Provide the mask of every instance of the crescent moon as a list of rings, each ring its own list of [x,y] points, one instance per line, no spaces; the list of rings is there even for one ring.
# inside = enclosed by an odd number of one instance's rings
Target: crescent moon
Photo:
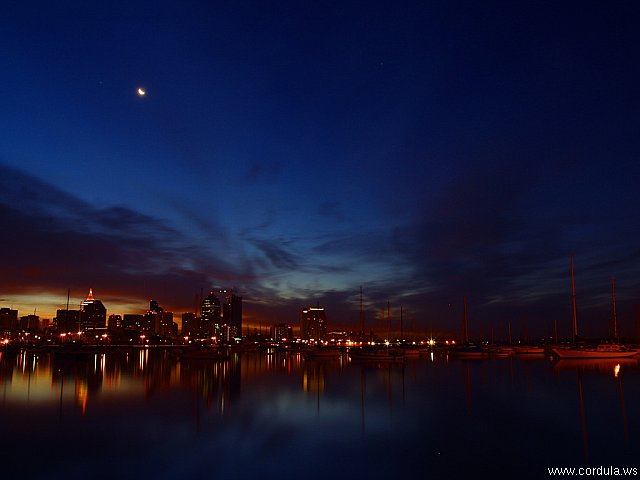
[[[146,91],[142,88],[138,88],[137,91],[138,95],[140,96],[144,96],[146,95]]]

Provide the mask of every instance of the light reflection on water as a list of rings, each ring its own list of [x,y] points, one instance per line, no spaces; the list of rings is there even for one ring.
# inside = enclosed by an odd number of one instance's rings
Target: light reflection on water
[[[311,359],[298,352],[230,352],[225,361],[182,361],[170,350],[134,349],[68,357],[26,352],[0,356],[0,411],[3,457],[13,460],[4,468],[25,478],[134,478],[142,475],[159,478],[232,478],[252,476],[279,478],[303,475],[308,478],[384,478],[401,475],[435,478],[484,475],[488,478],[547,478],[546,466],[635,466],[640,444],[640,371],[636,360],[599,360],[550,362],[543,358],[507,358],[476,360],[456,360],[436,355],[410,359],[405,364],[351,364],[345,356],[332,359]]]

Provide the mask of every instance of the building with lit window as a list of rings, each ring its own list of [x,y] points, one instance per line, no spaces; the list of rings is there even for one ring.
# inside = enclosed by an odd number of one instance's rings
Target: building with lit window
[[[303,308],[300,313],[300,335],[303,340],[324,340],[327,335],[327,319],[324,307],[318,307],[313,307]]]
[[[18,327],[18,310],[14,310],[9,308],[0,308],[0,333],[4,336],[8,336],[12,333],[16,331]]]
[[[229,342],[236,338],[242,338],[242,297],[236,295],[233,290],[223,290],[219,292],[223,299],[221,325],[221,333],[223,341]]]
[[[122,319],[121,326],[123,329],[127,329],[139,331],[143,330],[144,319],[144,315],[138,314],[124,314]]]
[[[153,333],[162,336],[172,336],[177,334],[177,324],[173,324],[173,312],[167,312],[154,300],[151,299],[149,309],[144,316],[143,326],[142,331],[148,333]]]
[[[117,314],[110,314],[108,318],[108,329],[111,330],[115,330],[121,328],[122,324],[122,316]]]
[[[90,289],[88,297],[81,303],[80,326],[79,330],[90,328],[90,329],[97,328],[105,328],[107,324],[107,311],[101,301],[94,298],[92,289]]]
[[[270,337],[276,342],[282,342],[288,340],[293,340],[293,329],[291,325],[287,324],[279,324],[271,326]]]
[[[183,334],[187,336],[205,337],[210,336],[215,337],[220,342],[232,342],[236,339],[242,337],[242,297],[236,295],[233,290],[218,290],[217,295],[212,291],[207,297],[203,299],[201,306],[201,318],[189,317],[186,330],[183,317]]]
[[[195,337],[197,338],[200,334],[200,317],[196,316],[196,314],[191,312],[187,312],[182,314],[182,326],[181,335],[189,337]]]
[[[220,333],[221,314],[222,316],[220,301],[213,291],[208,296],[203,299],[201,307],[201,325],[200,325],[202,333],[207,336],[218,336]]]

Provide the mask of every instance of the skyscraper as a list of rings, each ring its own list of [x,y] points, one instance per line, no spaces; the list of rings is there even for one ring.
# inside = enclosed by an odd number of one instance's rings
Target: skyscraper
[[[143,331],[156,334],[162,336],[170,336],[174,335],[177,324],[174,329],[173,312],[165,312],[158,302],[151,299],[149,309],[144,317],[143,327]]]
[[[200,332],[200,318],[196,316],[196,314],[192,312],[182,313],[182,327],[181,334],[184,336],[193,337],[197,336]]]
[[[200,331],[206,335],[215,336],[221,342],[231,342],[242,336],[242,297],[236,295],[233,290],[219,290],[216,295],[213,291],[202,301],[201,314]]]
[[[79,329],[96,328],[102,328],[106,327],[107,317],[107,311],[101,301],[94,298],[92,289],[90,289],[88,296],[81,304],[80,323]]]
[[[223,312],[222,310],[221,332],[224,340],[228,342],[233,339],[242,337],[242,297],[236,296],[233,290],[224,290],[219,293],[224,296]]]
[[[303,308],[300,313],[300,334],[302,339],[309,340],[325,340],[327,333],[327,319],[324,307],[313,307]]]
[[[212,291],[208,296],[203,299],[201,309],[201,327],[205,335],[212,335],[216,336],[220,334],[221,308],[220,302],[217,296]]]

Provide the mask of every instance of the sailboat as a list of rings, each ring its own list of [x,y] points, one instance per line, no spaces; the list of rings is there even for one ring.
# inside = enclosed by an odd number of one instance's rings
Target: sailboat
[[[348,355],[351,361],[368,362],[405,362],[405,356],[402,350],[389,348],[389,340],[386,340],[386,348],[377,348],[374,346],[368,347],[364,346],[356,347],[351,347],[348,351]],[[360,292],[360,311],[361,333],[361,338],[364,338],[364,316],[362,304],[362,286]],[[388,313],[389,331],[390,329],[390,317]],[[387,312],[389,312],[389,302],[387,305]]]
[[[579,346],[575,344],[578,334],[576,307],[576,301],[573,257],[571,257],[571,273],[572,295],[573,317],[572,327],[573,347],[565,348],[558,347],[552,348],[552,352],[560,359],[599,358],[623,358],[635,356],[638,352],[629,348],[622,344],[618,343],[618,331],[615,304],[615,284],[612,276],[612,289],[614,320],[614,334],[615,340],[610,342],[601,342],[595,345],[589,346]]]
[[[381,349],[360,347],[358,348],[351,348],[348,353],[349,356],[352,361],[385,362],[405,362],[405,357],[404,352],[393,349]]]
[[[488,350],[480,346],[472,344],[469,341],[468,319],[467,312],[467,298],[464,296],[464,306],[463,329],[463,345],[452,348],[449,353],[453,356],[464,358],[480,358],[488,356]]]

